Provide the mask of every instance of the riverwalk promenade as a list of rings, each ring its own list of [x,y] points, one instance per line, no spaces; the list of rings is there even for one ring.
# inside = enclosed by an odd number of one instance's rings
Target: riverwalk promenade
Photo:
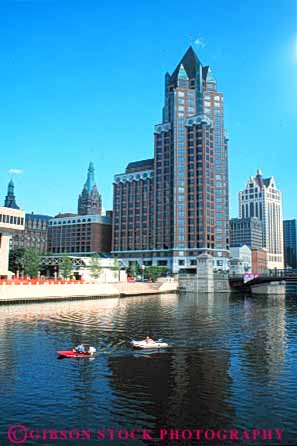
[[[116,297],[114,298],[142,295],[150,295],[176,292],[178,288],[178,282],[172,279],[160,279],[155,283],[127,282],[103,283],[93,281],[84,282],[82,281],[36,280],[28,281],[24,280],[14,281],[2,280],[0,284],[0,304],[28,303],[33,302],[44,302],[66,300],[92,299],[109,297]]]

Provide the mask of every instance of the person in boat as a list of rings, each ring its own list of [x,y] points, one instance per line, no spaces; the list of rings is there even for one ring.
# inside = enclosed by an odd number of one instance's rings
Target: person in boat
[[[145,338],[145,342],[148,343],[155,343],[155,341],[151,338],[148,336]]]
[[[92,346],[90,346],[88,350],[88,354],[92,355],[91,356],[96,352],[96,348]]]
[[[86,353],[85,348],[83,344],[79,344],[78,346],[74,347],[73,351],[74,351],[78,353]]]

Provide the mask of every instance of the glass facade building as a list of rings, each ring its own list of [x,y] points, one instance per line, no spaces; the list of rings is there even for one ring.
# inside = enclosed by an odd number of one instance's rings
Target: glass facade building
[[[291,220],[283,220],[284,238],[284,249],[285,267],[290,267],[297,270],[297,222],[296,218]]]
[[[261,249],[263,245],[262,234],[262,224],[260,220],[255,217],[241,219],[235,218],[230,220],[230,247],[239,247],[245,245],[252,249]]]

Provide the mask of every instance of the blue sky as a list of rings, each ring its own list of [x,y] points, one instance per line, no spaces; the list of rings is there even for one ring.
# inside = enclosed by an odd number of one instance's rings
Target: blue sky
[[[225,124],[229,137],[231,216],[237,216],[237,193],[259,166],[265,176],[274,176],[283,194],[284,218],[297,218],[296,198],[297,194],[296,170],[297,152],[297,53],[296,0],[244,0],[182,1],[172,0],[128,1],[42,0],[0,0],[0,144],[1,148],[0,201],[4,200],[10,169],[22,169],[22,173],[14,176],[18,204],[27,211],[54,215],[59,212],[76,212],[77,198],[84,183],[89,160],[93,160],[96,170],[96,180],[103,197],[103,205],[108,210],[112,205],[112,182],[114,174],[123,172],[128,162],[153,156],[153,126],[161,121],[165,71],[172,72],[191,43],[203,64],[210,64],[217,79],[219,89],[225,94]]]

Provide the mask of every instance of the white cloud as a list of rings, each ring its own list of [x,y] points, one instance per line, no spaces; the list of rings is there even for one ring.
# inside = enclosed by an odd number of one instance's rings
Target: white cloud
[[[23,170],[21,169],[17,169],[13,168],[15,169],[10,169],[9,172],[11,174],[22,174],[23,172]]]
[[[204,48],[206,45],[205,40],[201,37],[197,37],[194,43],[200,48]]]

